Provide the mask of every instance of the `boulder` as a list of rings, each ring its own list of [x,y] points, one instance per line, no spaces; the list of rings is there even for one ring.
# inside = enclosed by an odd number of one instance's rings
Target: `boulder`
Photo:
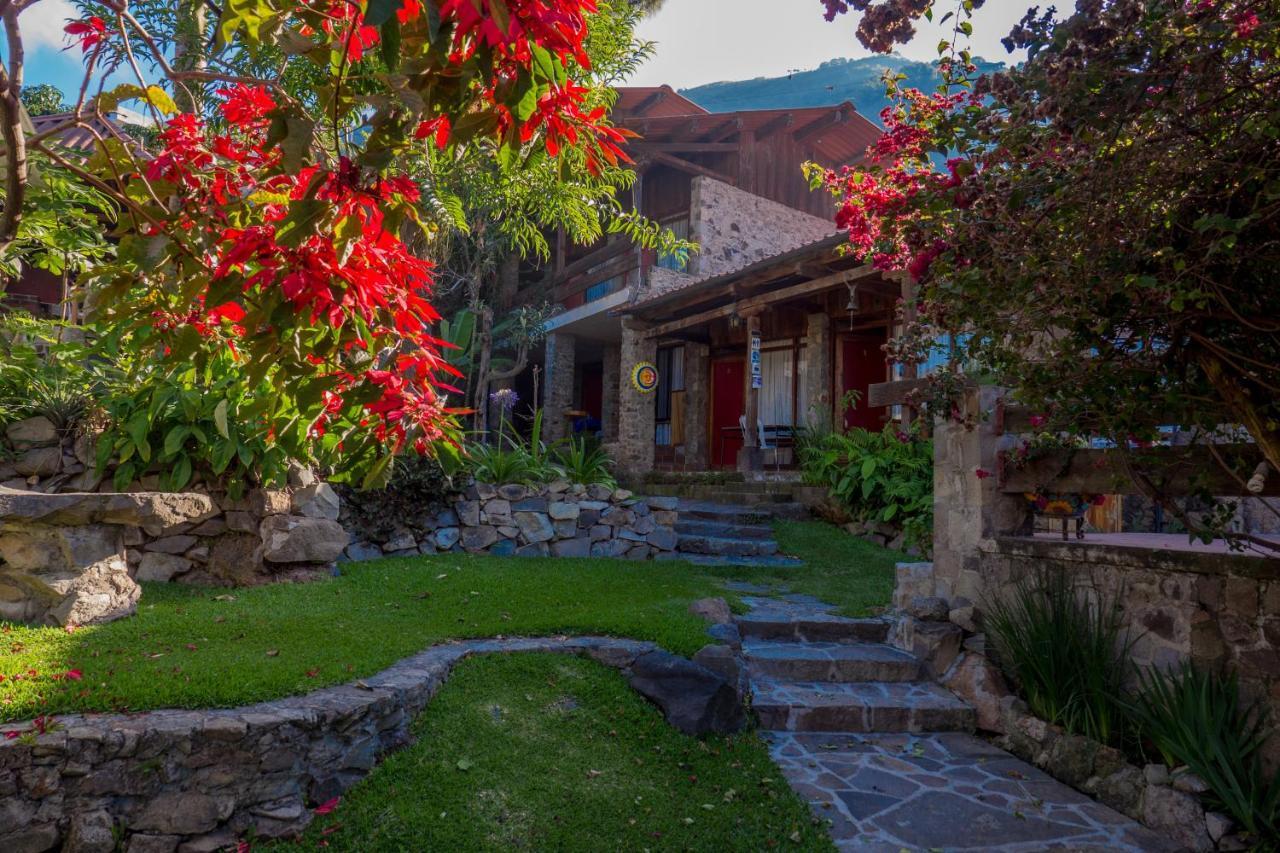
[[[287,475],[289,486],[296,489],[306,488],[317,484],[319,480],[313,468],[303,466],[297,463],[291,463]]]
[[[263,545],[263,558],[270,563],[291,563],[296,562],[325,563],[335,560],[349,544],[349,536],[342,526],[335,521],[297,516],[271,515],[264,519],[259,530]]]
[[[522,557],[550,557],[550,549],[546,542],[535,542],[517,548],[515,552],[515,556]]]
[[[60,433],[53,423],[47,418],[43,416],[36,416],[11,423],[4,430],[9,443],[15,450],[22,451],[34,448],[60,444]]]
[[[671,528],[665,527],[661,527],[654,530],[646,536],[646,542],[655,548],[662,551],[671,551],[675,550],[678,540],[678,536]]]
[[[228,529],[236,532],[253,533],[257,533],[259,526],[259,521],[251,512],[233,510],[225,513],[225,519]]]
[[[965,653],[957,660],[941,679],[941,684],[975,708],[978,727],[982,730],[1005,733],[1004,717],[1001,707],[1001,701],[1010,692],[999,670],[986,658],[980,655]]]
[[[497,494],[502,498],[510,502],[520,501],[524,499],[529,492],[523,485],[515,484],[505,484],[497,488]]]
[[[947,621],[950,609],[946,600],[936,596],[915,596],[910,601],[905,609],[906,613],[914,618],[926,621]]]
[[[47,477],[58,473],[62,464],[62,453],[59,447],[40,447],[32,448],[22,452],[13,462],[13,466],[19,475],[26,477]]]
[[[741,731],[747,722],[741,697],[725,678],[702,665],[663,651],[652,651],[638,657],[631,667],[629,684],[660,708],[670,724],[684,733],[696,736],[711,733],[727,734]]]
[[[205,565],[206,583],[237,586],[251,585],[260,581],[268,573],[263,561],[263,542],[259,534],[233,533],[221,536],[212,542],[209,559]],[[288,516],[274,516],[273,518],[284,519]]]
[[[500,539],[497,531],[492,525],[482,525],[484,526],[467,527],[462,530],[461,535],[462,547],[468,551],[481,551],[492,545]]]
[[[345,558],[350,561],[360,561],[378,558],[382,556],[382,550],[378,546],[364,542],[356,542],[348,546],[344,552]]]
[[[565,520],[576,520],[579,516],[581,510],[577,503],[565,501],[553,501],[548,506],[548,513],[551,519],[556,521]]]
[[[291,499],[292,510],[295,515],[336,521],[339,516],[341,503],[337,492],[326,483],[321,482],[303,487],[294,492]]]
[[[6,519],[0,526],[0,607],[0,618],[43,624],[82,625],[110,621],[133,613],[142,591],[129,575],[120,528],[111,525],[91,524],[68,526],[27,525]]]
[[[1158,785],[1149,785],[1145,793],[1143,804],[1142,823],[1163,834],[1183,847],[1197,852],[1214,850],[1214,843],[1208,834],[1204,812],[1194,795]]]
[[[547,515],[540,512],[522,511],[514,513],[514,519],[521,532],[521,538],[530,543],[551,541],[555,536],[555,531]]]
[[[477,526],[480,522],[480,505],[478,501],[457,501],[454,505],[454,509],[462,525],[467,526]]]
[[[564,539],[551,544],[551,552],[555,557],[576,558],[590,557],[591,540],[585,536],[580,538]]]
[[[411,550],[417,547],[417,540],[413,533],[407,530],[400,529],[387,541],[382,544],[382,550],[387,553]]]
[[[442,527],[435,532],[435,542],[438,549],[447,551],[456,545],[460,538],[460,529],[457,527]]]
[[[577,520],[569,519],[563,520],[554,520],[552,524],[556,539],[571,539],[576,537],[578,529]]]
[[[190,571],[193,567],[193,561],[170,553],[160,552],[147,552],[142,555],[135,577],[137,581],[160,582],[169,582],[176,576]]]
[[[964,631],[958,626],[946,621],[923,621],[904,615],[898,622],[891,637],[893,644],[909,652],[921,661],[928,675],[936,677],[947,671],[961,652]]]
[[[517,548],[515,540],[503,539],[497,541],[488,549],[488,553],[495,556],[506,557],[514,555]]]
[[[709,644],[700,649],[692,658],[693,662],[716,673],[726,680],[740,696],[746,690],[746,673],[743,662],[730,645],[722,644]]]
[[[675,511],[678,505],[678,498],[673,496],[653,496],[646,499],[649,506],[652,510]]]
[[[113,853],[116,849],[115,826],[110,814],[105,810],[101,809],[73,815],[62,850],[66,853]]]
[[[732,614],[730,608],[725,599],[718,597],[709,597],[694,601],[690,604],[688,609],[691,614],[698,616],[713,624],[723,624],[732,622]]]
[[[499,526],[507,526],[512,524],[511,505],[509,501],[497,497],[486,502],[483,507],[484,518],[486,523]]]
[[[198,541],[195,536],[187,534],[181,534],[152,540],[144,546],[144,551],[151,551],[174,555],[183,554],[193,547]]]

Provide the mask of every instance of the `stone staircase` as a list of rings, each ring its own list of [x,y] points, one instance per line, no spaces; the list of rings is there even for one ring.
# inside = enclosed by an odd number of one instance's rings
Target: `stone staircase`
[[[763,729],[778,731],[870,733],[973,731],[976,718],[973,708],[927,678],[922,663],[915,657],[886,643],[891,622],[878,618],[854,619],[832,615],[832,608],[806,596],[788,596],[782,599],[744,598],[751,610],[735,619],[753,695],[753,704]]]
[[[803,506],[789,502],[745,504],[720,503],[700,500],[680,499],[677,508],[679,515],[675,528],[677,539],[676,551],[669,557],[699,564],[787,567],[802,565],[801,561],[780,554],[771,524],[776,517],[793,517],[805,511]]]

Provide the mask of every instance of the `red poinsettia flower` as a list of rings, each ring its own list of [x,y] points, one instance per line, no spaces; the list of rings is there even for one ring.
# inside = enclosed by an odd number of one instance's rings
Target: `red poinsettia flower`
[[[64,28],[64,32],[76,41],[66,49],[69,49],[78,43],[82,49],[82,53],[86,53],[102,40],[106,32],[106,25],[103,19],[94,15],[87,19],[68,23]]]

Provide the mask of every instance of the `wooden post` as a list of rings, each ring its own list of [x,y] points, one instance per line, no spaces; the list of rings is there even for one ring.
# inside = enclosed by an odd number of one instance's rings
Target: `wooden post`
[[[743,447],[737,457],[737,467],[739,471],[749,474],[763,470],[763,454],[761,450],[757,426],[759,419],[759,390],[753,386],[753,376],[752,357],[759,354],[758,349],[753,353],[753,341],[758,340],[761,328],[759,310],[745,316],[747,327],[746,368],[744,372],[745,429]]]

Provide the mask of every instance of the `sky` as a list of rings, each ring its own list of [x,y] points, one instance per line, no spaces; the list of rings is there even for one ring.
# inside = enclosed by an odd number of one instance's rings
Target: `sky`
[[[634,85],[669,85],[682,88],[720,81],[779,76],[794,70],[809,70],[832,58],[871,56],[854,36],[860,16],[854,13],[839,16],[830,24],[824,18],[822,0],[666,0],[663,9],[642,23],[637,35],[657,43],[656,55],[628,82]],[[975,55],[998,61],[1008,61],[1008,55],[999,42],[1036,0],[988,0],[973,18],[974,35],[971,47]],[[922,21],[912,42],[898,49],[899,54],[919,60],[936,60],[938,40],[951,35],[953,20],[942,26]],[[938,19],[957,3],[946,0],[936,0]],[[1061,8],[1074,4],[1059,2]]]
[[[679,89],[711,82],[783,75],[793,70],[808,70],[832,58],[869,56],[856,39],[857,14],[842,15],[830,24],[824,20],[822,0],[667,0],[662,10],[641,24],[639,37],[657,42],[656,55],[629,81],[633,85],[669,84]],[[68,19],[77,17],[70,0],[41,0],[21,14],[20,21],[27,50],[27,84],[54,83],[72,100],[80,85],[82,68],[79,50],[64,51],[63,29]],[[1020,18],[1032,0],[988,0],[974,18],[973,52],[991,60],[1008,60],[999,41]],[[913,59],[934,60],[938,39],[950,35],[951,23],[941,26],[921,22],[915,39],[897,52]],[[937,0],[939,18],[952,4],[951,0]]]

